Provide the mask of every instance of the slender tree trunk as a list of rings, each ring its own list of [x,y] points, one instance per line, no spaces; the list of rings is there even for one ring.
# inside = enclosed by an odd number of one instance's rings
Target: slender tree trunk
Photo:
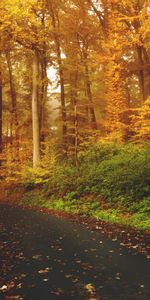
[[[61,100],[61,106],[62,122],[63,122],[62,129],[63,140],[65,155],[67,155],[67,123],[66,125],[67,119],[66,109],[65,98],[65,92],[64,79],[64,75],[61,56],[60,46],[58,38],[55,39],[57,51],[57,55],[59,70],[60,83],[61,95],[60,94]]]
[[[107,11],[106,7],[104,7],[105,11],[104,15],[101,10],[101,5],[99,2],[99,10],[96,6],[93,0],[87,0],[87,1],[93,10],[96,15],[98,19],[102,30],[105,38],[109,37],[108,36],[106,22],[106,17],[107,13],[106,13]]]
[[[70,77],[71,95],[71,110],[73,113],[73,124],[72,137],[73,135],[72,141],[74,148],[74,154],[75,164],[77,168],[78,166],[78,119],[77,102],[77,88],[78,72],[77,67],[74,71],[74,73]]]
[[[7,62],[9,75],[10,90],[11,100],[11,119],[10,128],[11,140],[11,144],[14,145],[15,151],[17,152],[17,156],[15,152],[15,156],[18,160],[19,152],[19,143],[18,128],[18,124],[17,107],[17,101],[16,92],[13,75],[12,65],[11,61],[10,52],[7,52],[6,55]],[[14,140],[13,137],[13,131],[14,133]]]
[[[75,164],[78,169],[78,117],[77,108],[77,104],[75,101],[74,111],[75,125]]]
[[[140,88],[142,96],[142,100],[145,101],[145,87],[144,76],[144,72],[143,67],[144,69],[144,64],[142,54],[142,47],[138,46],[137,45],[137,49],[138,61],[140,70],[139,71],[139,80]]]
[[[86,92],[88,100],[89,112],[91,125],[92,129],[97,130],[97,124],[95,112],[94,107],[93,101],[91,88],[91,84],[89,74],[89,69],[87,59],[87,52],[86,54],[87,50],[85,48],[83,51],[83,60],[85,71],[85,80]]]
[[[39,114],[39,104],[38,100],[39,88],[39,56],[37,51],[35,49],[33,59],[33,76],[32,95],[32,119],[33,137],[33,167],[36,167],[40,160],[40,133]]]
[[[143,54],[145,62],[148,67],[147,74],[148,78],[148,82],[146,94],[146,99],[150,94],[150,59],[148,54],[145,48],[143,46],[142,51],[143,49]]]
[[[48,80],[47,79],[47,64],[46,51],[47,53],[46,47],[46,43],[44,40],[42,44],[42,51],[40,51],[40,64],[39,68],[40,76],[40,83],[39,100],[39,110],[40,128],[40,137],[41,141],[44,141],[44,133],[42,130],[44,127],[44,108],[47,97]],[[41,23],[43,31],[45,31],[45,14],[44,11],[41,19]]]
[[[86,65],[86,89],[89,105],[89,111],[91,123],[92,130],[93,129],[97,130],[97,124],[95,112],[94,107],[92,96],[91,87],[90,79],[89,78],[88,68]]]
[[[62,64],[63,63],[59,62],[59,71],[60,79],[61,95],[61,104],[62,114],[63,126],[62,130],[63,134],[63,136],[65,139],[66,140],[67,131],[66,118],[66,114],[65,99],[65,93],[64,82],[63,75]]]
[[[14,112],[16,109],[16,92],[14,84],[13,76],[12,71],[12,66],[11,61],[10,54],[8,51],[6,54],[8,68],[9,74],[10,87],[12,102],[12,111]]]
[[[40,132],[44,127],[44,108],[47,96],[47,89],[48,85],[47,76],[47,65],[45,57],[45,52],[43,52],[42,55],[40,65],[40,82],[41,82],[39,94],[39,114],[40,128]],[[40,138],[43,140],[43,137]]]
[[[58,16],[56,16],[53,10],[52,5],[50,8],[50,11],[52,19],[52,23],[54,31],[54,36],[55,44],[56,48],[57,60],[59,71],[60,82],[61,96],[60,94],[61,105],[62,123],[62,133],[63,139],[64,155],[67,156],[67,117],[66,108],[65,93],[64,74],[61,55],[61,50],[59,37],[58,33],[59,29],[59,21]]]

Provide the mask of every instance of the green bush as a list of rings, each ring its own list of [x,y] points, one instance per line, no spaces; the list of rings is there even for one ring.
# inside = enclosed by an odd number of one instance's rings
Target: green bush
[[[66,200],[69,201],[73,201],[78,198],[78,193],[75,191],[70,191],[72,192],[68,192],[65,197]]]
[[[134,213],[138,213],[136,212],[143,214],[143,213],[148,215],[149,217],[150,215],[150,196],[145,198],[142,201],[135,203],[132,204],[130,208],[130,211]]]
[[[113,144],[107,144],[98,142],[94,146],[92,142],[91,144],[86,151],[82,151],[80,155],[79,156],[79,161],[80,165],[87,164],[99,163],[103,161],[111,158],[119,153],[120,147],[119,145]]]
[[[45,185],[45,191],[47,195],[56,195],[61,197],[65,196],[69,193],[77,191],[76,190],[76,183],[77,171],[75,167],[74,166],[60,165],[56,165],[54,170],[51,175],[50,174],[49,180]]]
[[[73,201],[85,195],[103,196],[107,201],[113,205],[128,207],[134,203],[138,203],[150,195],[150,146],[148,144],[144,147],[132,144],[120,146],[108,144],[96,144],[92,149],[90,145],[90,148],[80,155],[80,163],[78,171],[73,164],[58,165],[56,164],[52,172],[49,173],[49,178],[47,183],[45,183],[45,189],[46,195],[53,196],[57,198],[61,198],[67,201]]]
[[[111,160],[105,161],[101,164],[99,172],[100,174],[100,178],[104,177],[101,181],[101,191],[104,196],[111,199],[111,200],[115,199],[120,201],[120,196],[123,196],[122,200],[125,202],[127,196],[127,200],[135,201],[143,199],[145,197],[150,195],[150,155],[148,154],[146,149],[138,149],[137,147],[129,148],[126,147],[126,152],[124,148],[118,155],[114,156]]]

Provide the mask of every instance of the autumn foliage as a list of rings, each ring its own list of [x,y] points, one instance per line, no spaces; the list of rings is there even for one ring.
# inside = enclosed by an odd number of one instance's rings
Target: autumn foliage
[[[149,113],[150,73],[150,48],[149,39],[150,35],[149,14],[150,8],[147,1],[136,1],[120,0],[105,1],[83,0],[54,1],[46,0],[9,1],[2,0],[0,4],[0,132],[0,143],[1,177],[9,180],[20,177],[20,175],[27,167],[32,168],[32,164],[36,169],[46,158],[49,165],[49,156],[53,157],[50,161],[57,160],[73,161],[78,169],[79,163],[79,157],[92,137],[94,141],[110,141],[120,143],[149,141],[150,134]]]

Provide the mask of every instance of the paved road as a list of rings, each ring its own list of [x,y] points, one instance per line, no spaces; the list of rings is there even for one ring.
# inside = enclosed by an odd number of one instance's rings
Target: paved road
[[[54,299],[69,300],[73,299],[80,300],[90,299],[109,300],[150,300],[150,264],[148,259],[132,250],[128,250],[121,247],[118,241],[108,239],[103,237],[100,233],[91,231],[73,223],[37,212],[15,208],[0,204],[0,299],[11,300],[15,299],[36,300],[56,300]]]

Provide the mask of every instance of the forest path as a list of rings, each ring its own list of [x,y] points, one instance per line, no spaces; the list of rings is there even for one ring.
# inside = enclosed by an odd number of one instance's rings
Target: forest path
[[[17,208],[0,204],[0,299],[11,300],[15,299],[36,300],[53,300],[57,299],[64,300],[69,300],[74,299],[79,300],[83,299],[116,300],[150,300],[150,264],[148,258],[131,250],[121,247],[119,242],[103,236],[101,233],[89,230],[80,225],[51,216],[25,209]]]

